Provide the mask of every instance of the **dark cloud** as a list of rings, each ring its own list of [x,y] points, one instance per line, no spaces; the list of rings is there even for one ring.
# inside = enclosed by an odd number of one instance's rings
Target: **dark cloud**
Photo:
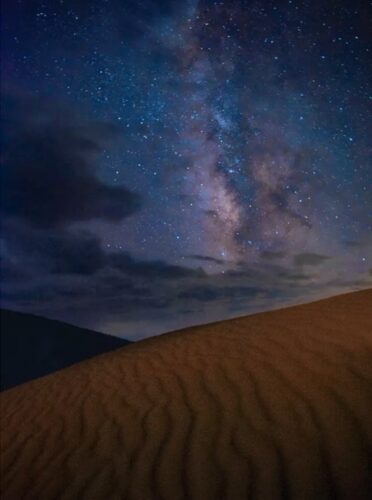
[[[222,259],[219,259],[212,257],[204,255],[188,255],[187,258],[203,262],[208,262],[213,263],[218,265],[222,265],[226,263],[226,261]]]
[[[191,287],[179,293],[178,298],[185,300],[193,300],[203,302],[215,301],[221,299],[231,299],[251,297],[255,297],[264,291],[260,288],[243,286],[221,286],[201,285]]]
[[[348,240],[343,243],[348,247],[355,249],[359,249],[370,248],[372,243],[372,238],[370,237],[365,237],[364,239],[358,240]]]
[[[347,280],[341,281],[343,280],[337,280],[336,282],[337,286],[347,288],[351,290],[354,289],[361,289],[369,287],[372,285],[372,281],[368,280]]]
[[[215,287],[205,286],[194,286],[182,291],[178,294],[178,298],[182,300],[193,300],[205,302],[214,301],[220,297],[221,293],[219,289]]]
[[[328,256],[315,253],[299,253],[301,254],[297,254],[294,258],[294,261],[295,265],[300,266],[305,266],[303,265],[312,266],[316,266],[321,264],[325,261],[330,259],[331,257]]]
[[[13,268],[13,273],[17,273],[19,280],[23,276],[28,280],[30,275],[36,274],[40,277],[48,275],[91,275],[95,273],[106,265],[106,257],[98,237],[86,231],[58,230],[41,230],[27,227],[21,224],[12,222],[5,222],[3,233],[3,246],[1,254],[8,270],[6,282],[14,282],[9,270]]]
[[[85,274],[90,275],[95,273],[105,265],[105,257],[98,238],[88,233],[84,232],[78,235],[72,234],[61,234],[49,237],[43,251],[47,260],[51,261],[51,272],[57,274]]]
[[[102,150],[104,140],[115,138],[117,132],[111,125],[103,123],[82,124],[73,116],[53,114],[45,111],[45,102],[38,100],[24,100],[8,98],[4,102],[3,118],[4,122],[3,153],[4,161],[1,172],[1,207],[4,215],[18,218],[35,227],[48,229],[64,227],[74,222],[101,219],[113,222],[117,222],[139,210],[141,205],[139,196],[122,186],[110,186],[103,183],[95,174],[94,168],[97,154]]]
[[[0,262],[0,278],[2,283],[10,282],[11,283],[19,283],[24,281],[29,278],[29,273],[25,270],[21,269],[17,264],[8,259],[3,258]]]
[[[114,253],[108,256],[107,259],[108,265],[128,275],[133,276],[142,277],[150,279],[178,279],[190,277],[200,277],[205,276],[205,272],[201,269],[197,270],[170,264],[161,260],[153,261],[146,261],[136,260],[127,253],[122,252],[120,253]]]
[[[261,264],[253,265],[249,265],[246,263],[241,263],[239,269],[226,271],[224,275],[236,279],[249,280],[250,283],[261,284],[262,288],[267,289],[274,289],[279,286],[287,286],[289,282],[304,282],[312,278],[311,275],[300,272],[295,268],[277,264],[272,262],[275,258],[270,258],[265,262],[261,262]],[[294,287],[294,283],[290,284]]]
[[[141,260],[125,252],[107,253],[94,236],[86,232],[61,231],[54,233],[32,229],[24,236],[24,246],[18,249],[8,237],[6,255],[12,257],[15,263],[2,288],[2,306],[36,313],[82,325],[95,325],[100,330],[138,338],[152,332],[163,332],[198,322],[202,323],[224,319],[230,315],[255,312],[272,308],[273,299],[277,306],[318,296],[320,285],[308,281],[312,277],[293,268],[276,265],[269,260],[254,264],[246,264],[238,269],[210,275],[202,271],[171,264],[165,261]],[[337,282],[331,285],[343,289]],[[350,286],[359,286],[355,280]],[[81,262],[86,255],[87,263]],[[18,233],[16,241],[21,241]],[[25,269],[29,274],[22,275]]]
[[[7,267],[7,278],[2,284],[2,304],[53,317],[63,317],[86,324],[92,320],[109,321],[139,321],[143,312],[147,321],[158,311],[164,311],[166,318],[176,318],[185,307],[185,301],[192,303],[193,311],[202,313],[204,305],[229,304],[246,300],[250,305],[270,294],[277,294],[278,286],[284,287],[290,278],[280,274],[277,268],[274,279],[272,272],[266,273],[266,267],[248,266],[239,270],[210,275],[201,270],[171,264],[165,261],[137,259],[125,252],[105,252],[97,238],[90,233],[69,230],[49,231],[26,227],[22,224],[7,223],[4,244]]]
[[[348,247],[355,248],[359,248],[364,246],[362,242],[354,240],[348,240],[343,243]]]
[[[202,277],[206,274],[201,270],[182,267],[159,260],[139,260],[124,252],[110,253],[104,251],[99,237],[85,230],[79,230],[73,223],[97,218],[112,222],[120,221],[141,208],[140,197],[125,188],[108,186],[95,176],[95,161],[106,140],[115,140],[117,129],[106,123],[85,123],[45,99],[7,98],[4,102],[3,124],[5,132],[3,136],[4,166],[1,173],[2,207],[3,217],[1,251],[2,260],[1,275],[2,279],[1,300],[4,305],[42,314],[51,314],[59,318],[60,311],[89,320],[93,310],[104,319],[113,313],[130,316],[139,312],[161,310],[170,306],[174,298],[168,289],[167,283]]]
[[[67,229],[59,230],[44,230],[37,228],[30,228],[19,222],[7,221],[4,226],[1,253],[6,264],[5,272],[9,278],[14,275],[21,277],[27,269],[29,275],[30,270],[39,275],[82,275],[91,276],[103,270],[109,270],[132,279],[151,280],[153,284],[156,280],[178,280],[188,278],[196,278],[205,276],[205,272],[201,269],[193,269],[168,263],[161,260],[144,260],[136,259],[126,252],[105,252],[98,237],[87,231]]]
[[[264,251],[260,253],[261,258],[271,260],[280,259],[285,257],[286,255],[286,253],[285,252],[277,251]]]

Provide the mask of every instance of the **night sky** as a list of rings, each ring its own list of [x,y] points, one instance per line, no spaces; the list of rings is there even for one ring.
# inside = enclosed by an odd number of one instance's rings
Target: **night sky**
[[[233,317],[372,286],[372,169],[370,159],[371,66],[367,1],[329,1],[91,0],[3,0],[2,65],[1,241],[2,273],[1,306],[34,313],[134,339],[189,325]]]

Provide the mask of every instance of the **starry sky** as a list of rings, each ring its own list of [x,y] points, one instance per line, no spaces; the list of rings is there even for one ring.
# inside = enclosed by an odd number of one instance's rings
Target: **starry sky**
[[[182,327],[281,307],[372,286],[372,177],[370,137],[371,67],[368,21],[370,10],[367,1],[125,0],[4,0],[2,34],[1,273],[1,307],[39,314],[135,340]]]

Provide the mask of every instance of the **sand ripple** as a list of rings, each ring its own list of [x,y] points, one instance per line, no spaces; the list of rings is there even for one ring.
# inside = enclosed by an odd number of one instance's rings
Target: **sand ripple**
[[[1,456],[3,500],[102,499],[148,500],[283,499],[339,499],[352,500],[372,498],[372,290],[341,296],[307,305],[194,328],[148,340],[95,358],[5,392],[1,396],[2,418]]]

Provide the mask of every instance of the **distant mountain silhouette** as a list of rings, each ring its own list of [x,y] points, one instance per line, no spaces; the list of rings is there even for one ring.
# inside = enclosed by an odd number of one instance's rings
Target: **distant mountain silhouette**
[[[80,328],[61,322],[52,320],[37,316],[6,310],[0,310],[1,326],[1,391],[25,382],[48,374],[91,357],[116,349],[125,345],[130,342],[123,339]]]

